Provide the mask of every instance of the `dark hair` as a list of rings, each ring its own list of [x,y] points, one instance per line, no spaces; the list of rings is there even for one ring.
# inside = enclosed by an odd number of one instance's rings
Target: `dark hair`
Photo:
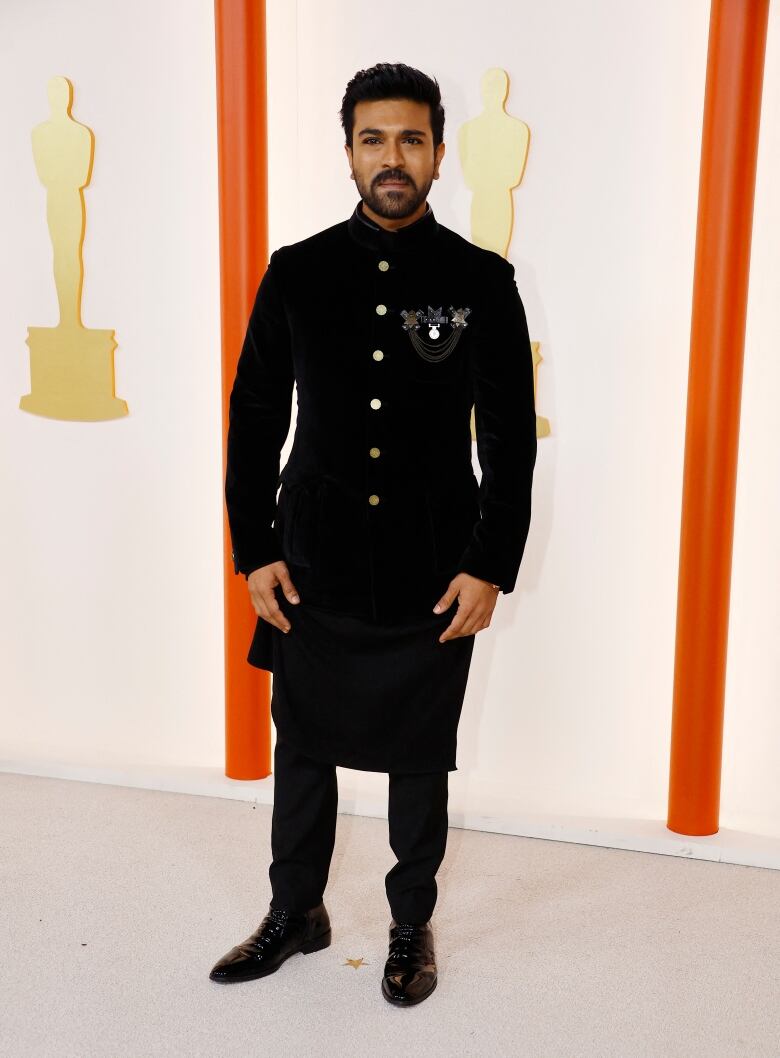
[[[434,149],[442,142],[445,118],[438,82],[420,71],[403,63],[379,63],[368,69],[358,71],[347,85],[340,111],[340,116],[347,143],[352,148],[355,106],[358,102],[388,99],[407,99],[428,104]]]

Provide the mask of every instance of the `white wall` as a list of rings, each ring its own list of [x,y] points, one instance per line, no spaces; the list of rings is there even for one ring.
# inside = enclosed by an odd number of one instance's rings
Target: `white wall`
[[[380,18],[359,1],[269,0],[270,247],[298,240],[349,215],[356,201],[337,115],[344,87],[357,68],[400,59],[437,76],[445,98],[447,155],[430,199],[440,221],[468,236],[469,199],[460,179],[455,131],[480,109],[479,80],[487,66],[503,66],[512,80],[507,109],[531,127],[531,150],[523,184],[515,193],[516,227],[510,251],[534,340],[541,342],[537,409],[552,422],[552,436],[539,441],[532,528],[516,591],[500,599],[491,628],[478,634],[460,733],[459,771],[451,776],[451,807],[590,816],[666,817],[682,467],[699,157],[709,9],[707,1],[482,2],[477,34],[471,5],[396,3]],[[0,573],[8,592],[2,620],[4,680],[3,757],[222,767],[223,756],[217,202],[212,4],[188,2],[186,20],[175,3],[121,7],[79,2],[79,32],[57,5],[16,2],[0,16],[16,40],[2,70],[9,161],[0,177],[11,211],[2,253],[3,493],[6,503]],[[771,10],[745,369],[725,735],[722,825],[780,836],[780,792],[773,777],[778,728],[778,501],[776,243],[780,146],[777,97],[779,14]],[[85,323],[117,328],[117,389],[132,409],[126,421],[96,426],[48,423],[15,410],[27,382],[25,327],[54,311],[42,198],[29,153],[29,128],[45,116],[45,80],[58,71],[76,83],[75,116],[95,129],[98,155],[88,199]],[[340,770],[343,789],[381,795],[387,777]],[[112,49],[110,83],[103,52]]]
[[[2,703],[0,757],[18,759],[215,764],[224,754],[219,285],[213,3],[187,2],[144,0],[128,5],[85,0],[75,3],[5,1],[0,9],[0,95],[4,101],[2,170],[3,236],[0,246],[0,382],[4,412],[0,418],[0,493],[3,503],[0,555]],[[57,73],[74,82],[73,118],[92,127],[96,142],[92,181],[84,193],[87,206],[83,323],[116,329],[116,391],[130,406],[127,418],[95,424],[51,420],[18,410],[19,397],[30,390],[27,325],[53,326],[58,319],[44,191],[36,176],[30,141],[31,127],[48,118],[47,80]]]

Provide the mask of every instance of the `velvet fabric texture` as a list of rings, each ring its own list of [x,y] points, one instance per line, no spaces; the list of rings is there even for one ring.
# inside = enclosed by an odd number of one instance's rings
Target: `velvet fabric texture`
[[[532,479],[537,450],[532,357],[525,313],[511,264],[497,253],[478,247],[438,222],[431,208],[415,222],[390,232],[366,218],[360,201],[349,219],[273,252],[255,298],[230,397],[225,490],[235,572],[246,575],[266,564],[284,558],[303,603],[380,622],[427,615],[459,570],[499,585],[504,594],[513,591],[530,524]],[[419,353],[404,325],[416,310],[448,316],[435,337],[424,319],[416,332],[430,346],[442,345],[454,329],[461,331],[449,355],[435,363]],[[280,474],[280,453],[289,432],[294,387],[297,393],[297,420],[291,454]],[[481,482],[473,470],[470,417],[474,406]],[[258,617],[258,636],[272,627]]]
[[[459,636],[440,644],[439,638],[455,614],[455,602],[445,613],[385,622],[332,612],[305,603],[293,604],[279,591],[276,596],[292,628],[287,634],[265,621],[254,641],[253,664],[273,672],[271,712],[278,736],[315,760],[364,771],[420,773],[457,770],[457,733],[476,635]],[[270,641],[272,655],[267,660],[263,652]]]

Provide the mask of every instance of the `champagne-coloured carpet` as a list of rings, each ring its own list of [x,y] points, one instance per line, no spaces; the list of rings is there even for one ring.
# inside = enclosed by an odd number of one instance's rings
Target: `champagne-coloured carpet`
[[[482,1058],[777,1058],[780,1053],[780,876],[776,871],[451,828],[433,919],[440,984],[428,1000],[410,1009],[396,1009],[379,994],[390,919],[383,877],[394,863],[385,820],[340,815],[326,902],[333,926],[333,946],[312,955],[295,954],[270,977],[235,985],[211,983],[207,973],[221,955],[253,930],[268,909],[271,807],[241,801],[15,774],[0,774],[0,928],[2,932],[0,1054],[13,1058],[262,1058],[392,1058]]]

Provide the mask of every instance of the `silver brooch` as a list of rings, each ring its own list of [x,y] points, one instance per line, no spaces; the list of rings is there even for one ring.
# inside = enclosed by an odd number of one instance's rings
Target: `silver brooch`
[[[400,310],[404,321],[403,326],[419,355],[430,362],[438,362],[444,360],[452,352],[463,330],[467,326],[466,317],[471,311],[469,307],[456,309],[451,305],[449,309],[450,316],[442,315],[442,307],[435,309],[429,304],[427,314],[421,310]],[[432,342],[439,339],[442,326],[449,321],[451,325],[451,331],[443,341],[434,346],[424,339],[417,333],[422,325],[429,327],[429,337]]]

